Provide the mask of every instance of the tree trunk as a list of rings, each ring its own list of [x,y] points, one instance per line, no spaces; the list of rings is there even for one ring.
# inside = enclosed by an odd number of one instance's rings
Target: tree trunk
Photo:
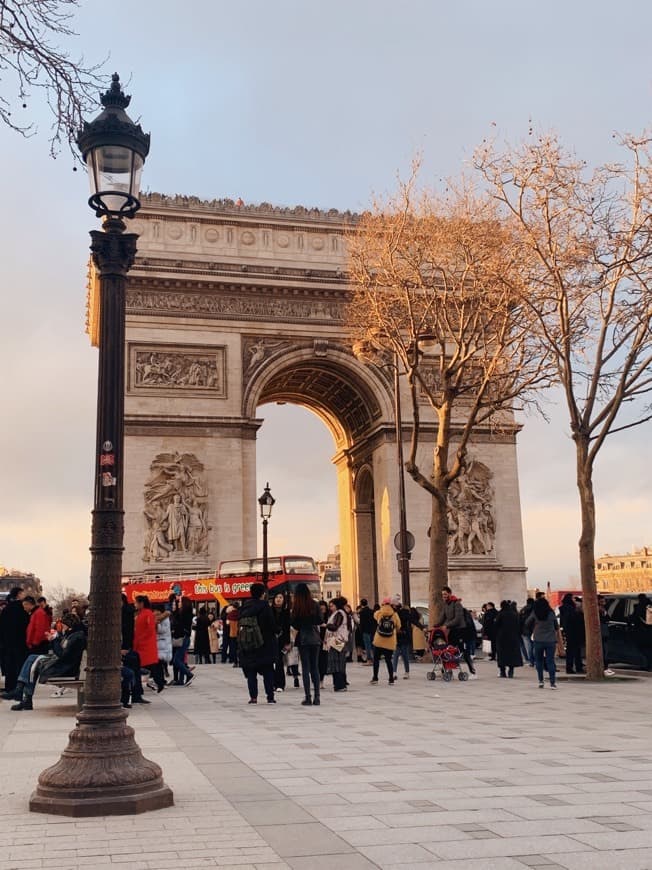
[[[581,520],[581,535],[579,541],[579,557],[586,639],[586,656],[585,663],[587,678],[593,681],[604,680],[604,666],[595,574],[595,505],[591,464],[588,458],[590,440],[583,436],[576,436],[577,464],[577,484],[580,498]]]
[[[441,621],[442,601],[441,591],[448,583],[448,525],[447,500],[445,495],[432,497],[429,562],[429,627],[436,625]]]

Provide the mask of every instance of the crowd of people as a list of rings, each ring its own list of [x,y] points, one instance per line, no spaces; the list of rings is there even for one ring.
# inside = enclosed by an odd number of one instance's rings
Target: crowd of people
[[[59,677],[77,676],[86,644],[86,625],[84,621],[84,609],[78,600],[73,600],[70,606],[58,620],[54,620],[52,611],[45,597],[41,596],[36,599],[17,586],[12,588],[0,612],[0,669],[4,677],[4,690],[0,696],[4,700],[14,701],[11,711],[33,710],[33,694],[38,683]]]
[[[389,686],[396,682],[400,663],[404,679],[409,679],[411,662],[420,661],[429,649],[431,637],[418,608],[404,606],[398,595],[387,597],[373,607],[363,598],[355,611],[343,595],[326,602],[314,600],[306,584],[299,584],[291,597],[279,592],[270,596],[264,584],[253,583],[247,600],[227,604],[218,614],[201,604],[195,614],[191,599],[171,594],[165,603],[152,604],[145,595],[136,595],[133,605],[122,595],[121,646],[121,701],[124,707],[150,703],[143,690],[143,675],[151,689],[159,693],[169,686],[188,686],[194,681],[196,664],[229,664],[242,670],[247,681],[250,705],[258,702],[258,676],[262,677],[266,702],[272,705],[291,679],[295,688],[304,687],[304,706],[319,706],[326,678],[330,677],[334,693],[348,691],[347,664],[355,661],[372,668],[371,685],[378,685],[383,662]],[[443,590],[438,629],[442,630],[467,667],[470,680],[476,678],[476,647],[479,636],[490,661],[496,661],[499,678],[513,679],[516,669],[527,665],[536,671],[539,687],[557,688],[557,657],[564,659],[567,674],[583,673],[584,618],[580,599],[567,593],[556,616],[542,592],[519,609],[514,601],[486,602],[478,613],[466,609],[448,585]],[[75,600],[56,622],[45,598],[25,595],[20,587],[13,588],[0,612],[0,667],[4,676],[3,699],[16,701],[11,710],[31,710],[36,683],[67,676],[78,677],[88,629],[83,606]],[[608,662],[609,619],[604,598],[598,599],[606,676],[613,674]],[[648,600],[642,595],[638,605],[645,616]],[[188,663],[193,634],[195,665]]]

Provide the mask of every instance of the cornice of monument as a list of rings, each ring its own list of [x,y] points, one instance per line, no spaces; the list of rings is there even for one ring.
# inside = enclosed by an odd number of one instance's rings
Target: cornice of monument
[[[291,207],[274,205],[270,203],[248,204],[226,198],[208,200],[193,196],[163,194],[156,192],[142,194],[140,199],[142,208],[139,217],[150,217],[152,212],[182,213],[185,220],[192,219],[190,212],[199,217],[219,218],[226,222],[230,221],[239,222],[240,219],[271,222],[272,225],[280,223],[293,225],[327,224],[339,230],[347,226],[355,226],[361,218],[360,214],[349,210],[341,211],[335,208],[326,210],[315,207],[310,208],[300,205]]]

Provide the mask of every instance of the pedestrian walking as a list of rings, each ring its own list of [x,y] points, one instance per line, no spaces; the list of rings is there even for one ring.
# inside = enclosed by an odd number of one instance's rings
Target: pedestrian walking
[[[296,639],[301,662],[301,669],[305,698],[301,705],[308,706],[320,706],[320,690],[319,653],[321,645],[320,627],[322,618],[318,603],[312,599],[308,587],[305,583],[301,583],[296,586],[291,614],[291,626],[297,632]],[[311,681],[313,692],[311,696]]]
[[[393,600],[393,607],[398,616],[400,621],[400,625],[396,635],[396,647],[394,651],[392,663],[396,679],[398,675],[397,669],[399,658],[402,659],[405,671],[403,679],[409,679],[410,667],[410,653],[412,629],[410,613],[409,609],[402,604],[399,597],[397,595]]]
[[[347,691],[346,661],[347,653],[346,649],[349,638],[349,632],[347,615],[344,607],[348,600],[341,596],[332,600],[329,605],[331,611],[326,626],[325,642],[328,650],[328,672],[333,678],[333,691],[338,692]]]
[[[27,642],[26,638],[29,616],[23,607],[22,602],[23,592],[22,587],[16,586],[11,589],[8,595],[6,605],[0,613],[0,649],[2,653],[2,667],[5,679],[4,692],[13,692],[16,687],[19,672],[27,656]]]
[[[161,678],[158,683],[154,680],[155,688],[160,692],[165,685],[165,678],[167,674],[168,665],[172,661],[173,653],[171,625],[171,614],[166,608],[164,604],[157,604],[153,606],[156,625],[156,631],[157,649]]]
[[[520,650],[521,632],[519,626],[519,616],[512,606],[510,601],[503,600],[500,604],[500,610],[495,621],[496,652],[499,676],[513,678],[515,668],[522,667],[523,663]]]
[[[526,628],[531,632],[534,647],[535,663],[540,688],[544,688],[544,668],[548,672],[551,688],[556,690],[556,667],[555,656],[559,633],[559,624],[546,598],[535,599],[532,612],[526,624]]]
[[[281,592],[276,592],[272,600],[272,613],[274,620],[276,643],[276,648],[274,664],[274,682],[276,691],[283,692],[286,686],[286,670],[285,657],[289,651],[291,646],[290,623],[290,613],[286,596]]]
[[[395,681],[393,663],[392,659],[397,643],[397,633],[401,627],[401,621],[391,602],[391,598],[387,597],[383,599],[380,607],[374,614],[377,625],[373,641],[373,647],[374,651],[372,684],[377,684],[378,680],[380,660],[384,658],[388,673],[388,681],[391,686]]]
[[[195,627],[194,651],[195,661],[196,664],[210,663],[210,657],[209,620],[206,606],[200,606],[198,612]]]
[[[563,596],[559,611],[559,621],[565,637],[566,647],[566,674],[580,673],[584,673],[582,657],[582,649],[585,638],[584,616],[578,601],[574,599],[572,593],[567,593]]]
[[[266,589],[263,583],[253,583],[250,587],[251,598],[243,602],[238,621],[238,650],[240,665],[247,680],[249,692],[249,704],[256,704],[258,697],[258,675],[262,675],[267,703],[275,703],[274,690],[274,664],[276,656],[277,644],[274,619],[268,602],[263,598]]]
[[[323,690],[325,677],[328,672],[328,650],[326,644],[326,625],[330,616],[328,604],[324,600],[320,600],[318,605],[320,613],[320,632],[321,646],[319,652],[319,665],[320,687]]]
[[[376,624],[371,607],[370,607],[366,598],[362,598],[358,609],[359,623],[365,657],[364,664],[368,666],[372,666],[373,660],[373,647],[372,643],[376,628]]]
[[[445,586],[442,590],[443,609],[442,614],[443,619],[442,624],[448,631],[449,642],[459,648],[470,672],[470,679],[476,678],[475,667],[467,646],[467,633],[476,630],[469,613],[469,621],[467,625],[467,613],[463,607],[461,599],[452,594],[451,587]],[[492,621],[492,633],[495,640],[495,632]]]
[[[496,657],[496,648],[495,623],[498,613],[493,602],[488,602],[483,607],[483,617],[482,621],[483,639],[489,640],[490,646],[490,651],[489,660],[495,661]]]
[[[159,660],[156,625],[156,620],[149,599],[146,595],[136,595],[135,600],[136,615],[134,631],[134,650],[140,658],[141,667],[147,669],[155,683],[159,692],[164,688],[165,683],[161,666]],[[140,674],[136,674],[136,679],[140,681]],[[132,703],[137,702],[137,698],[133,698]]]
[[[193,617],[192,602],[188,597],[182,596],[180,604],[172,615],[173,659],[173,684],[188,686],[194,678],[194,674],[187,665],[186,656],[190,643]]]
[[[519,612],[519,623],[521,650],[522,655],[524,660],[527,661],[530,667],[534,667],[534,650],[532,640],[530,635],[525,628],[527,622],[531,614],[535,599],[529,596],[525,605]]]
[[[217,656],[220,651],[220,621],[212,610],[209,614],[209,625],[208,629],[209,635],[209,645],[211,660],[214,665],[217,661]]]

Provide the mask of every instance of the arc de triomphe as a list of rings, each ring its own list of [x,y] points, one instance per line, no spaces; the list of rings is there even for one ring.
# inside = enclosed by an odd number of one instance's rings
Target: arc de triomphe
[[[333,436],[338,489],[343,589],[355,602],[361,595],[373,599],[401,589],[393,541],[398,528],[398,480],[391,376],[356,361],[343,328],[347,299],[345,234],[351,223],[351,214],[197,199],[149,194],[128,230],[139,233],[137,261],[129,274],[127,300],[125,427],[126,437],[124,574],[164,575],[214,571],[219,560],[254,556],[257,530],[256,435],[262,423],[256,408],[268,402],[293,403],[309,408],[323,420]],[[480,431],[472,442],[470,470],[454,494],[451,581],[469,606],[506,597],[522,600],[526,588],[516,456],[516,428],[497,434]],[[407,522],[417,541],[411,563],[412,601],[426,600],[430,497],[407,477]],[[91,282],[88,318],[91,341],[97,334],[97,298]],[[421,462],[425,469],[433,441],[425,425]],[[404,439],[409,439],[409,421],[404,421]],[[304,549],[297,539],[294,552]]]

